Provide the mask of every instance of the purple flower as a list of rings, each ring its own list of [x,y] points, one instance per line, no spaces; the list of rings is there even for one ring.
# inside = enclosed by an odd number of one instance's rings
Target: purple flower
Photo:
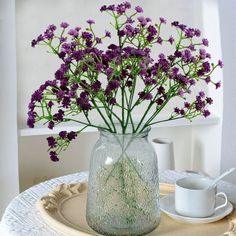
[[[78,31],[77,31],[74,29],[70,29],[68,32],[68,34],[74,37],[78,37]]]
[[[54,162],[60,161],[59,160],[59,159],[56,152],[55,151],[51,151],[50,154],[50,159]]]
[[[65,95],[65,92],[63,90],[59,90],[56,94],[58,98],[62,99]]]
[[[167,20],[162,17],[159,18],[159,19],[161,23],[162,23],[166,24],[167,21],[165,21]]]
[[[192,55],[190,50],[188,49],[187,49],[183,51],[182,54],[182,58],[184,62],[189,62],[191,59]]]
[[[163,104],[164,100],[162,98],[158,98],[156,102],[158,104],[156,105],[160,105],[159,106]]]
[[[195,107],[196,110],[198,111],[202,111],[205,106],[205,102],[202,100],[200,96],[196,96]]]
[[[179,89],[178,91],[178,95],[182,97],[183,95],[184,97],[184,93],[183,89]]]
[[[126,23],[129,24],[133,24],[135,22],[131,17],[127,17]]]
[[[130,4],[129,4],[128,8],[125,4],[126,3],[122,4],[117,5],[116,10],[117,14],[121,15],[125,13],[127,8],[128,10],[130,7],[129,8]],[[129,2],[125,2],[127,3]]]
[[[206,50],[204,49],[200,49],[199,51],[200,55],[200,59],[205,59],[206,57]]]
[[[165,88],[162,86],[160,86],[157,90],[158,94],[164,94],[165,92]]]
[[[195,46],[192,44],[191,44],[187,47],[192,51],[196,50],[195,49]]]
[[[211,71],[211,67],[208,61],[207,61],[203,63],[202,66],[203,69],[205,73],[207,73]]]
[[[170,36],[168,40],[168,42],[172,45],[174,41],[174,40],[173,36]]]
[[[41,33],[37,38],[37,42],[43,41],[44,39],[43,35]]]
[[[114,4],[107,6],[107,10],[114,11],[115,11],[116,8]]]
[[[180,111],[180,115],[184,116],[185,114],[185,113],[184,109],[181,109]]]
[[[60,42],[61,43],[66,42],[67,39],[65,37],[61,37],[59,38]]]
[[[142,16],[141,16],[137,18],[141,25],[144,26],[147,24],[147,20]]]
[[[75,26],[75,29],[78,33],[81,29],[81,27],[77,26],[76,28]]]
[[[205,78],[205,82],[208,84],[211,80],[210,76],[209,76]]]
[[[31,102],[28,104],[28,108],[31,110],[29,112],[33,111],[35,107],[35,102]]]
[[[213,103],[213,99],[209,97],[207,97],[206,100],[207,103],[211,105]]]
[[[204,91],[200,91],[199,94],[200,97],[203,98],[205,97],[205,95]]]
[[[176,114],[180,114],[180,110],[177,106],[176,108],[175,106],[174,111]]]
[[[105,31],[105,36],[111,38],[111,33],[109,31]]]
[[[196,37],[200,37],[201,35],[201,31],[199,29],[195,29],[194,32]]]
[[[130,2],[126,1],[122,4],[124,5],[126,9],[130,9],[131,7],[131,6]]]
[[[165,55],[162,53],[161,53],[157,56],[161,59],[165,59]]]
[[[144,80],[144,84],[147,86],[156,84],[156,80],[155,79],[147,78]]]
[[[83,93],[81,93],[79,98],[77,98],[76,102],[78,106],[79,106],[82,111],[87,112],[92,109],[90,102],[89,104],[89,100],[87,94],[88,93],[81,92]]]
[[[92,34],[88,32],[83,32],[82,34],[82,38],[86,40],[91,40],[92,38]]]
[[[149,25],[147,29],[148,31],[152,36],[157,34],[157,30],[156,29],[153,25]]]
[[[50,24],[52,25],[49,25],[47,29],[51,31],[55,31],[56,30],[56,26],[54,24]]]
[[[107,6],[105,5],[103,5],[100,9],[101,13],[102,12],[107,10]]]
[[[53,137],[51,136],[47,138],[49,148],[50,147],[51,148],[55,148],[57,145],[56,139]]]
[[[181,84],[186,85],[190,82],[189,81],[187,77],[181,74],[178,74],[177,77],[177,79]]]
[[[153,97],[151,93],[150,92],[146,92],[142,91],[143,92],[139,92],[138,94],[140,98],[140,99],[145,100],[151,100]]]
[[[76,138],[77,137],[77,133],[73,131],[72,131],[68,133],[67,136],[68,140],[70,141]]]
[[[195,85],[196,83],[197,82],[193,79],[190,79],[189,82],[190,85]]]
[[[178,58],[182,56],[182,53],[179,51],[175,51],[174,56]]]
[[[49,121],[48,126],[49,129],[53,129],[55,125],[56,124],[52,121]]]
[[[38,42],[34,39],[31,41],[31,47],[35,47],[36,46]]]
[[[31,111],[28,112],[28,116],[27,123],[28,127],[33,128],[34,128],[36,113],[37,112]]]
[[[70,97],[64,97],[62,100],[62,104],[64,108],[69,108],[70,106],[70,101],[71,103]]]
[[[43,97],[42,91],[38,90],[37,90],[32,94],[31,99],[31,101],[34,101],[41,102],[41,101]]]
[[[97,80],[92,84],[91,88],[92,86],[92,90],[96,93],[100,90],[101,86],[101,82]]]
[[[67,132],[65,131],[60,131],[59,133],[59,137],[63,139],[65,139],[67,136]]]
[[[204,110],[203,112],[203,116],[206,118],[207,117],[211,114],[209,110]]]
[[[95,38],[97,44],[101,44],[102,43],[102,39],[98,37]]]
[[[48,105],[49,109],[50,108],[55,104],[51,101],[49,101],[47,105]]]
[[[215,84],[216,89],[220,88],[221,86],[221,82],[220,81],[216,83]]]
[[[157,43],[162,44],[163,40],[160,36],[159,38],[158,36]]]
[[[203,45],[208,47],[209,45],[209,44],[208,40],[204,38],[203,40],[202,38],[202,41]]]
[[[125,85],[129,88],[133,85],[133,82],[130,80],[128,80]]]
[[[135,9],[137,13],[142,13],[143,11],[142,7],[138,6],[136,6]]]
[[[186,102],[185,101],[184,106],[185,108],[189,108],[190,107],[190,103]]]
[[[179,22],[177,21],[175,21],[171,23],[171,27],[172,26],[178,27],[179,26]]]
[[[223,60],[218,60],[218,64],[220,67],[221,68],[225,67],[224,66],[223,62],[221,61]]]
[[[115,98],[109,98],[108,101],[109,105],[115,105],[117,102]]]
[[[186,28],[188,29],[185,29],[185,36],[188,38],[192,38],[195,34],[195,33],[194,29],[190,28]]]
[[[64,111],[60,109],[59,108],[58,112],[53,115],[53,120],[58,121],[63,121],[64,115]]]
[[[96,23],[95,22],[93,19],[92,19],[88,19],[86,22],[91,25]]]
[[[117,80],[113,80],[109,81],[108,85],[110,89],[111,90],[115,90],[119,88],[120,84],[121,83]]]
[[[53,39],[54,35],[53,31],[51,31],[47,29],[44,33],[44,37],[49,40],[52,39]]]
[[[125,30],[119,30],[118,32],[118,36],[121,37],[125,36],[126,33]]]
[[[109,67],[110,68],[107,68],[105,72],[108,78],[109,77],[112,75],[113,71],[113,69]]]
[[[65,29],[66,28],[70,25],[66,22],[62,22],[60,25],[60,27]]]

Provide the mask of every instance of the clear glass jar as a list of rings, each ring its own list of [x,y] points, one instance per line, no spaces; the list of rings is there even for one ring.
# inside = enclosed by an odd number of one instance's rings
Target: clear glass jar
[[[159,184],[157,162],[156,154],[152,146],[148,140],[148,135],[150,128],[141,133],[137,134],[115,134],[100,130],[100,137],[94,147],[91,158],[90,163],[89,184],[87,202],[87,211],[86,216],[88,225],[97,232],[104,235],[142,235],[152,231],[158,226],[160,221],[159,198]]]

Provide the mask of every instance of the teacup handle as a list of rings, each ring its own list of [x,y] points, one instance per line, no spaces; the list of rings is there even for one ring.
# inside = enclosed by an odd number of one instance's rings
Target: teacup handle
[[[221,205],[215,208],[215,211],[224,207],[228,204],[228,199],[227,195],[223,192],[220,192],[216,194],[216,198],[218,196],[223,196],[225,200],[225,202]]]

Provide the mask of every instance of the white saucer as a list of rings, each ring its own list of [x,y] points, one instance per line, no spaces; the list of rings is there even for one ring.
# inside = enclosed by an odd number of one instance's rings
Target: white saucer
[[[175,210],[175,198],[174,194],[170,194],[160,199],[160,206],[161,210],[165,213],[170,217],[177,221],[184,223],[195,224],[204,224],[214,222],[219,220],[223,218],[232,212],[233,208],[232,204],[229,201],[228,203],[225,207],[220,209],[215,212],[212,216],[203,218],[195,218],[179,215]],[[216,202],[216,206],[221,205],[224,201],[225,200],[217,196]]]

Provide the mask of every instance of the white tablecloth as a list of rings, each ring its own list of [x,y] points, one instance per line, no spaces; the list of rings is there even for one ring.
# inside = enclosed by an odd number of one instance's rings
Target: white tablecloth
[[[57,236],[59,235],[52,230],[43,222],[39,213],[35,206],[37,200],[51,191],[58,185],[64,183],[72,183],[79,182],[84,180],[88,178],[88,173],[83,172],[70,175],[64,176],[47,181],[32,187],[25,191],[20,194],[15,198],[12,201],[6,209],[4,214],[0,223],[0,235],[3,236]],[[183,173],[167,170],[169,171],[160,171],[160,182],[173,183],[178,179],[185,176],[190,175],[189,173]],[[218,190],[223,191],[227,194],[230,200],[234,203],[236,203],[236,186],[226,182],[222,181],[218,185]]]

